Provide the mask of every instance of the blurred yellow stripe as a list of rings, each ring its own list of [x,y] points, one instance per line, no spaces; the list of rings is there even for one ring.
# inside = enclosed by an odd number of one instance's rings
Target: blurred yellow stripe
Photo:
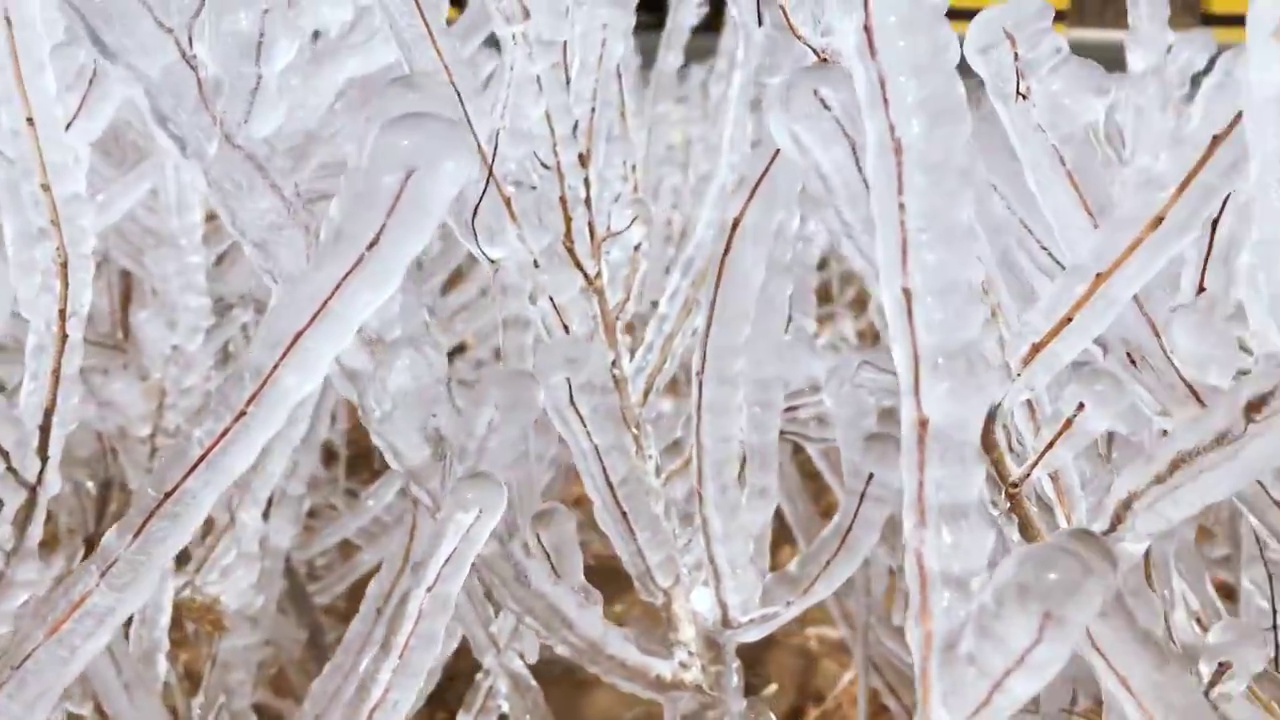
[[[1241,16],[1246,13],[1248,4],[1247,0],[1201,0],[1200,4],[1202,12],[1214,15]],[[950,7],[956,10],[968,11],[979,10],[1005,0],[951,0]],[[1069,10],[1071,6],[1071,0],[1047,0],[1056,10],[1063,11]]]
[[[1241,44],[1245,39],[1245,30],[1243,26],[1215,26],[1209,28],[1218,43],[1226,45]],[[970,20],[952,20],[951,25],[956,32],[962,34],[966,31]],[[1100,34],[1114,35],[1116,42],[1123,38],[1123,31],[1094,31]],[[1064,23],[1055,23],[1054,28],[1057,32],[1070,34],[1068,25]]]
[[[1211,29],[1216,40],[1221,44],[1227,45],[1234,44],[1242,44],[1245,40],[1245,28],[1242,26],[1214,26]]]
[[[948,4],[952,9],[968,11],[979,10],[1003,1],[1004,0],[953,0]],[[1071,6],[1071,0],[1047,0],[1057,11],[1067,11]]]
[[[952,20],[951,25],[956,32],[962,34],[967,30],[970,20],[964,19],[960,19],[956,20]],[[1066,32],[1068,26],[1064,23],[1054,23],[1053,28],[1059,32]]]
[[[1248,5],[1247,0],[1201,0],[1200,6],[1203,12],[1215,15],[1245,15]]]

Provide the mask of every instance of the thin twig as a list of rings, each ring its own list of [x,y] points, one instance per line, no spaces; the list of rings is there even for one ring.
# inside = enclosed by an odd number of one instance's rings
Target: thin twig
[[[38,425],[35,452],[39,464],[33,484],[37,491],[42,484],[50,462],[49,454],[69,337],[68,325],[70,282],[68,262],[69,257],[60,210],[52,188],[44,149],[21,67],[13,21],[7,9],[4,16],[15,80],[23,109],[28,138],[31,142],[37,163],[39,187],[44,200],[54,243],[53,256],[57,290],[54,331],[51,350],[51,364],[42,415]]]
[[[912,558],[908,565],[916,574],[915,603],[919,610],[918,622],[920,634],[917,663],[917,691],[920,707],[931,713],[933,707],[935,648],[936,643],[934,621],[931,610],[933,600],[929,573],[924,570],[930,564],[927,558],[932,551],[927,545],[930,509],[927,488],[928,439],[930,420],[924,409],[921,373],[920,340],[915,321],[915,306],[910,282],[906,280],[911,277],[911,260],[905,195],[906,187],[903,146],[891,109],[886,72],[880,59],[872,17],[872,0],[864,0],[862,29],[879,96],[893,158],[893,172],[899,246],[898,272],[904,280],[899,292],[905,318],[908,354],[904,361],[909,378],[899,377],[909,392],[915,419],[914,435],[916,455],[911,473],[904,480],[914,483],[915,503],[911,511],[915,526],[924,529],[911,551]]]
[[[812,42],[808,40],[792,18],[789,7],[789,0],[779,0],[778,5],[787,28],[794,38],[811,52],[814,56],[816,61],[820,63],[830,62],[827,53],[817,49]]]
[[[844,137],[849,146],[854,164],[860,180],[865,190],[870,191],[869,183],[865,173],[855,138],[829,102],[816,88],[813,93],[822,108],[829,113]]]
[[[1239,427],[1225,430],[1202,442],[1179,451],[1141,487],[1131,492],[1118,503],[1112,514],[1109,524],[1102,534],[1107,536],[1117,532],[1139,500],[1147,493],[1167,483],[1186,468],[1243,439],[1249,434],[1250,428],[1271,416],[1265,414],[1274,404],[1280,394],[1280,387],[1273,387],[1250,397],[1243,405],[1241,412],[1241,423]]]
[[[1023,371],[1052,344],[1077,317],[1119,270],[1164,223],[1173,209],[1241,122],[1243,112],[1237,112],[1223,129],[1214,134],[1201,153],[1161,206],[1124,247],[1118,255],[1100,271],[1096,273],[1086,287],[1043,335],[1034,340],[1019,361],[1019,372]]]
[[[270,4],[264,0],[259,19],[259,28],[256,39],[254,55],[254,81],[251,87],[242,125],[248,123],[253,114],[264,77],[262,62],[266,33],[267,19],[270,9]]]
[[[780,150],[774,149],[765,166],[750,188],[742,204],[732,219],[712,284],[708,309],[694,373],[694,490],[696,510],[703,542],[706,550],[711,582],[723,618],[727,621],[729,616],[721,585],[720,569],[714,553],[707,520],[707,500],[705,492],[704,429],[706,419],[703,405],[705,398],[705,379],[708,357],[708,345],[715,322],[721,287],[727,270],[727,266],[746,214],[780,155]]]
[[[1010,484],[1010,489],[1014,492],[1019,492],[1026,481],[1053,448],[1073,425],[1086,408],[1085,402],[1079,402],[1068,416],[1063,419],[1059,426],[1040,451],[1033,457],[1032,461],[1013,478]]]
[[[94,59],[91,72],[86,84],[85,88],[76,107],[64,126],[64,132],[68,132],[80,115],[86,104],[98,74],[99,67],[97,61]]]
[[[980,444],[1003,495],[1017,524],[1019,533],[1023,540],[1029,543],[1041,542],[1048,537],[1041,525],[1031,505],[1020,491],[1015,490],[1015,482],[1006,453],[996,432],[999,416],[1000,404],[991,406],[985,419],[980,439]]]
[[[237,410],[189,463],[168,488],[158,495],[136,526],[93,573],[92,580],[75,598],[65,610],[50,622],[38,641],[12,667],[6,678],[0,681],[0,690],[15,677],[43,645],[60,632],[98,592],[119,563],[130,555],[130,551],[174,499],[235,433],[314,326],[329,309],[343,289],[382,240],[386,228],[403,198],[405,190],[414,173],[410,172],[404,178],[397,190],[380,226],[365,246],[364,250],[341,275],[289,339],[241,402]]]
[[[1216,214],[1211,220],[1209,234],[1197,283],[1196,298],[1206,292],[1206,280],[1210,258],[1214,248],[1219,225],[1223,217],[1233,193],[1229,191],[1224,197]]]
[[[470,226],[478,251],[491,266],[495,261],[484,248],[477,230],[477,220],[481,205],[488,192],[494,180],[494,168],[500,145],[501,129],[495,132],[493,149],[490,155],[482,190],[471,213],[470,220]]]
[[[1272,637],[1272,664],[1275,671],[1280,673],[1280,627],[1278,627],[1277,604],[1277,597],[1274,577],[1272,573],[1260,535],[1255,528],[1251,528],[1268,583],[1268,591],[1272,622],[1269,629]]]

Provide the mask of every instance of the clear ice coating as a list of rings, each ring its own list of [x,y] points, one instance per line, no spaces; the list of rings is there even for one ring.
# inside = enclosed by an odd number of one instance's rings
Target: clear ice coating
[[[1012,0],[981,11],[959,38],[940,0],[733,0],[710,59],[685,57],[706,3],[671,0],[654,57],[641,57],[633,1],[473,0],[453,19],[445,0],[0,0],[0,718],[456,718],[553,720],[561,705],[552,666],[571,664],[670,720],[795,717],[794,691],[741,651],[802,636],[847,664],[827,706],[860,718],[1280,718],[1276,567],[1280,550],[1280,1],[1250,2],[1245,44],[1221,50],[1207,30],[1172,30],[1169,0],[1129,0],[1122,74],[1075,55],[1042,0]]]

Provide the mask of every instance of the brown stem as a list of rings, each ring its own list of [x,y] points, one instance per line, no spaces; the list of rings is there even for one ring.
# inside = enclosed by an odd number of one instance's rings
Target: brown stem
[[[1010,489],[1015,492],[1019,492],[1026,481],[1047,455],[1073,425],[1085,409],[1085,403],[1079,402],[1071,413],[1065,417],[1043,448],[1034,456],[1032,460],[1010,483]]]
[[[260,398],[271,384],[302,341],[333,303],[341,291],[361,267],[370,253],[381,243],[387,224],[402,200],[404,192],[413,174],[409,173],[403,179],[379,228],[365,246],[364,250],[341,275],[291,337],[271,364],[252,387],[235,412],[165,491],[156,498],[135,528],[112,555],[99,565],[89,586],[80,592],[67,609],[51,621],[39,641],[13,666],[8,678],[12,679],[41,646],[61,630],[99,590],[108,577],[176,496],[221,448],[249,415]]]
[[[1205,148],[1162,205],[1109,264],[1096,274],[1081,293],[1042,336],[1033,341],[1018,363],[1022,372],[1051,345],[1097,295],[1107,283],[1119,270],[1163,224],[1176,205],[1242,121],[1242,112],[1237,112],[1226,126],[1213,136]]]
[[[1103,534],[1108,535],[1114,534],[1127,519],[1134,506],[1145,494],[1169,482],[1178,473],[1195,462],[1244,439],[1253,425],[1265,419],[1264,413],[1271,409],[1277,398],[1280,388],[1274,387],[1256,394],[1244,403],[1241,414],[1241,425],[1218,433],[1206,441],[1177,452],[1167,464],[1153,475],[1142,487],[1130,493],[1118,503]]]
[[[704,431],[705,417],[703,404],[705,397],[705,378],[708,356],[708,346],[711,333],[714,327],[721,287],[733,249],[746,214],[780,155],[780,150],[775,149],[771,154],[764,168],[750,188],[745,199],[731,221],[724,247],[721,252],[715,275],[713,279],[709,304],[699,351],[694,370],[694,490],[696,510],[699,521],[702,538],[706,551],[712,586],[724,621],[728,621],[730,617],[721,586],[720,569],[714,552],[707,519],[707,501],[705,493]]]
[[[73,112],[67,121],[64,126],[64,132],[69,131],[82,112],[85,106],[98,74],[99,67],[96,59],[93,63],[92,69],[84,90]]]
[[[915,483],[914,525],[925,530],[912,549],[913,557],[912,565],[917,573],[916,602],[920,612],[919,622],[921,637],[918,659],[917,690],[921,708],[931,709],[933,702],[933,668],[936,638],[931,606],[932,600],[929,574],[924,569],[929,565],[926,545],[929,523],[927,468],[929,416],[924,411],[918,331],[915,324],[915,309],[911,287],[911,260],[905,196],[905,172],[902,141],[895,125],[890,105],[887,78],[879,56],[872,18],[872,0],[864,0],[863,33],[875,79],[893,155],[894,182],[900,255],[899,262],[903,285],[899,290],[906,320],[910,398],[914,406],[916,451],[914,474],[908,481]]]
[[[1214,248],[1219,225],[1223,217],[1233,193],[1229,191],[1224,197],[1218,210],[1211,221],[1208,239],[1197,283],[1196,298],[1206,292],[1206,280],[1210,258]]]
[[[55,326],[51,344],[51,364],[42,415],[38,425],[35,452],[39,464],[33,485],[38,490],[42,483],[50,462],[49,452],[53,434],[54,420],[57,412],[69,334],[68,328],[70,280],[68,263],[69,255],[60,210],[52,188],[44,149],[33,113],[32,103],[24,80],[12,18],[6,9],[4,17],[15,81],[23,108],[26,131],[34,152],[37,165],[37,177],[54,242],[53,255],[56,288]],[[25,529],[20,534],[25,539]]]

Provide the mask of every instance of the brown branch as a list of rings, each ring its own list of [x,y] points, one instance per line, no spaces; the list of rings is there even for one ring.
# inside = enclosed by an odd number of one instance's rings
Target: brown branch
[[[1037,246],[1059,270],[1065,270],[1066,266],[1049,248],[1028,224],[1025,219],[1014,210],[1010,201],[1000,189],[994,183],[990,183],[991,188],[1006,209],[1014,218]]]
[[[496,263],[484,248],[479,236],[477,228],[477,220],[481,205],[494,179],[494,166],[500,146],[501,129],[495,132],[493,150],[488,161],[486,175],[482,189],[470,216],[470,225],[477,248],[486,261],[491,265]]]
[[[194,49],[194,32],[195,26],[206,8],[207,0],[197,0],[197,3],[187,24],[186,30],[187,48]]]
[[[1022,372],[1053,343],[1086,307],[1116,273],[1164,223],[1170,213],[1241,122],[1243,112],[1237,112],[1226,126],[1212,137],[1192,166],[1174,188],[1164,203],[1110,263],[1094,276],[1084,290],[1042,336],[1033,341],[1018,363]]]
[[[253,113],[264,77],[262,65],[262,59],[265,43],[266,23],[270,8],[270,4],[264,0],[259,19],[259,29],[256,40],[254,55],[254,82],[251,88],[242,124],[247,124]]]
[[[1102,650],[1093,634],[1092,630],[1086,630],[1086,634],[1090,647],[1095,651],[1123,689],[1142,714],[1143,720],[1157,720],[1155,715],[1145,705],[1138,696],[1131,682]]]
[[[1012,51],[1013,63],[1015,71],[1015,95],[1014,100],[1015,104],[1020,101],[1030,101],[1030,88],[1025,84],[1023,71],[1021,67],[1020,54],[1017,42],[1012,33],[1007,29],[1001,29]]]
[[[897,208],[897,230],[900,246],[900,263],[903,286],[899,289],[904,308],[909,349],[910,390],[916,422],[915,493],[914,521],[919,527],[927,528],[929,517],[926,470],[929,416],[924,412],[919,341],[915,320],[915,308],[910,285],[911,267],[905,191],[905,173],[902,142],[894,122],[889,98],[887,77],[879,56],[872,18],[872,0],[864,0],[863,33],[885,119],[887,133],[893,153],[894,185]],[[916,599],[920,611],[919,624],[921,636],[917,691],[921,707],[928,709],[933,705],[933,672],[935,635],[934,620],[930,611],[932,600],[929,574],[923,569],[927,566],[925,539],[921,538],[912,550],[914,566],[917,572]]]
[[[826,574],[846,544],[859,517],[867,495],[875,478],[874,473],[870,473],[865,480],[855,505],[854,511],[837,544],[813,578],[795,595],[795,601],[812,590]]]
[[[437,588],[441,578],[445,573],[445,569],[459,551],[459,545],[454,545],[440,564],[436,568],[436,575],[428,584],[414,614],[414,618],[409,630],[404,636],[396,653],[396,665],[402,662],[408,650],[410,643],[423,619],[427,603]],[[381,692],[366,715],[366,719],[378,716],[378,711],[390,691],[389,678],[383,687]],[[477,514],[467,524],[459,537],[464,537],[480,522],[481,516]]]
[[[1041,542],[1048,537],[1041,525],[1032,507],[1020,490],[1015,488],[1015,482],[1006,453],[995,428],[998,422],[1000,405],[996,404],[991,407],[986,416],[980,438],[980,444],[995,477],[1010,511],[1016,520],[1019,533],[1023,540],[1029,543]]]
[[[1010,484],[1011,491],[1019,493],[1026,481],[1053,448],[1073,425],[1086,408],[1085,403],[1079,402],[1071,413],[1065,417],[1043,448],[1036,454],[1028,465],[1014,477]]]
[[[51,364],[42,413],[38,426],[35,451],[38,465],[33,487],[38,490],[42,484],[50,462],[49,454],[62,379],[69,336],[68,328],[70,283],[69,256],[60,210],[52,188],[44,149],[33,113],[33,108],[22,71],[14,25],[9,12],[5,9],[4,18],[14,72],[14,78],[23,109],[25,126],[37,161],[37,176],[54,241],[53,256],[57,290],[54,333],[51,343]],[[24,527],[19,534],[24,540],[28,528]]]
[[[169,38],[183,63],[192,73],[201,105],[222,141],[248,163],[285,210],[290,219],[305,229],[305,223],[299,222],[296,216],[297,207],[259,157],[253,153],[226,129],[222,116],[216,111],[205,86],[205,80],[199,69],[198,59],[193,50],[192,34],[196,23],[204,9],[206,0],[200,0],[195,11],[189,21],[187,29],[187,43],[185,47],[175,30],[162,20],[147,0],[136,0],[154,24]],[[244,235],[241,231],[232,228],[238,235]],[[223,218],[223,223],[227,222],[229,218]]]
[[[721,586],[720,570],[714,553],[707,520],[707,502],[704,490],[705,480],[705,464],[703,457],[705,415],[704,411],[705,385],[709,339],[714,326],[722,282],[726,273],[729,258],[732,253],[746,214],[780,155],[780,150],[775,149],[761,172],[751,186],[742,204],[732,219],[712,284],[708,310],[694,374],[694,490],[696,510],[703,542],[706,550],[712,586],[724,620],[728,622],[729,614]]]
[[[92,64],[92,69],[84,90],[73,112],[67,121],[64,126],[64,132],[68,132],[83,111],[98,74],[99,67],[96,58]]]
[[[779,0],[778,5],[785,24],[788,30],[796,40],[811,52],[818,63],[827,63],[830,59],[827,53],[817,49],[812,42],[808,40],[799,28],[791,15],[789,7],[789,0]]]
[[[1241,414],[1242,425],[1237,429],[1224,430],[1206,441],[1177,452],[1166,465],[1157,472],[1140,488],[1131,492],[1119,502],[1112,515],[1109,524],[1102,534],[1113,535],[1125,521],[1135,505],[1146,493],[1167,483],[1178,473],[1193,463],[1244,438],[1252,426],[1265,419],[1264,414],[1275,402],[1280,388],[1274,387],[1253,396],[1244,404]]]
[[[565,383],[568,393],[569,404],[591,447],[609,495],[609,501],[616,509],[626,528],[627,533],[635,542],[639,558],[643,564],[643,569],[651,585],[656,588],[660,587],[655,574],[646,557],[639,541],[639,535],[633,520],[623,504],[615,482],[612,478],[602,451],[591,430],[576,400],[574,390],[570,380],[566,378]]]
[[[1036,127],[1046,140],[1065,176],[1072,191],[1094,230],[1099,229],[1100,223],[1075,173],[1071,170],[1064,154],[1041,123],[1036,122]],[[1206,407],[1203,397],[1182,371],[1170,352],[1158,326],[1139,297],[1135,296],[1133,300],[1147,327],[1154,337],[1161,352],[1186,390],[1201,407]],[[1024,78],[1016,40],[1009,31],[1004,32],[1013,52],[1013,60],[1019,86],[1019,97],[1023,100],[1030,100],[1030,89]],[[1061,263],[1050,254],[1051,259],[1061,267]],[[1047,251],[1037,238],[1037,244]]]
[[[1030,642],[1016,657],[1011,665],[1002,672],[984,694],[978,705],[968,716],[970,720],[980,716],[990,706],[999,690],[1028,659],[1032,653],[1044,640],[1051,617],[1050,613],[1046,612],[1041,615],[1035,634]]]
[[[588,236],[597,282],[601,280],[604,268],[603,255],[603,240],[598,232],[592,187],[591,168],[600,94],[600,77],[602,72],[606,43],[602,40],[599,48],[590,110],[588,118],[584,150],[578,153],[577,161],[583,174],[583,198],[587,216]]]
[[[827,100],[816,88],[813,93],[822,108],[829,113],[844,137],[850,149],[856,170],[864,187],[869,193],[870,187],[862,163],[855,138]]]
[[[451,66],[447,60],[433,26],[423,9],[421,0],[413,0],[416,12],[453,93],[473,140],[479,158],[483,166],[492,168],[493,165],[477,130],[468,106],[457,82]],[[517,229],[521,227],[513,200],[499,181],[495,187],[510,220]]]
[[[1179,381],[1201,408],[1207,407],[1207,403],[1191,381],[1187,378],[1174,358],[1155,321],[1140,299],[1136,295],[1133,301],[1148,328],[1155,338],[1159,350],[1174,372]]]
[[[1253,528],[1253,535],[1268,583],[1268,592],[1272,623],[1269,629],[1272,637],[1272,664],[1275,671],[1280,673],[1280,627],[1278,627],[1277,606],[1277,597],[1274,578],[1263,545],[1260,534]]]
[[[1219,225],[1223,217],[1233,193],[1229,191],[1224,197],[1217,212],[1211,221],[1207,244],[1203,258],[1197,284],[1196,298],[1206,292],[1206,280],[1210,258],[1214,248]]]
[[[561,243],[573,267],[582,279],[594,303],[602,336],[610,351],[610,377],[619,402],[619,409],[638,458],[645,458],[649,455],[643,439],[641,415],[628,386],[622,362],[623,357],[619,343],[620,333],[601,280],[601,268],[602,258],[599,237],[595,235],[594,222],[589,223],[589,241],[595,267],[594,271],[588,270],[576,248],[573,229],[573,217],[570,209],[568,185],[555,124],[548,109],[544,109],[543,115],[552,147],[554,173],[556,177],[563,229]],[[539,76],[534,79],[539,91],[545,93],[545,89]],[[586,187],[587,203],[590,209],[590,186]]]
[[[238,408],[167,489],[156,498],[136,527],[113,554],[95,571],[92,582],[78,594],[67,609],[53,619],[39,641],[13,666],[7,679],[0,682],[0,688],[18,674],[40,647],[62,629],[94,595],[119,563],[128,556],[132,548],[174,498],[222,447],[252,411],[255,405],[314,326],[333,304],[338,295],[365,262],[371,252],[381,243],[385,230],[402,199],[406,188],[414,173],[410,172],[405,177],[396,192],[380,226],[361,252],[337,280],[289,339],[277,356],[250,390]]]

